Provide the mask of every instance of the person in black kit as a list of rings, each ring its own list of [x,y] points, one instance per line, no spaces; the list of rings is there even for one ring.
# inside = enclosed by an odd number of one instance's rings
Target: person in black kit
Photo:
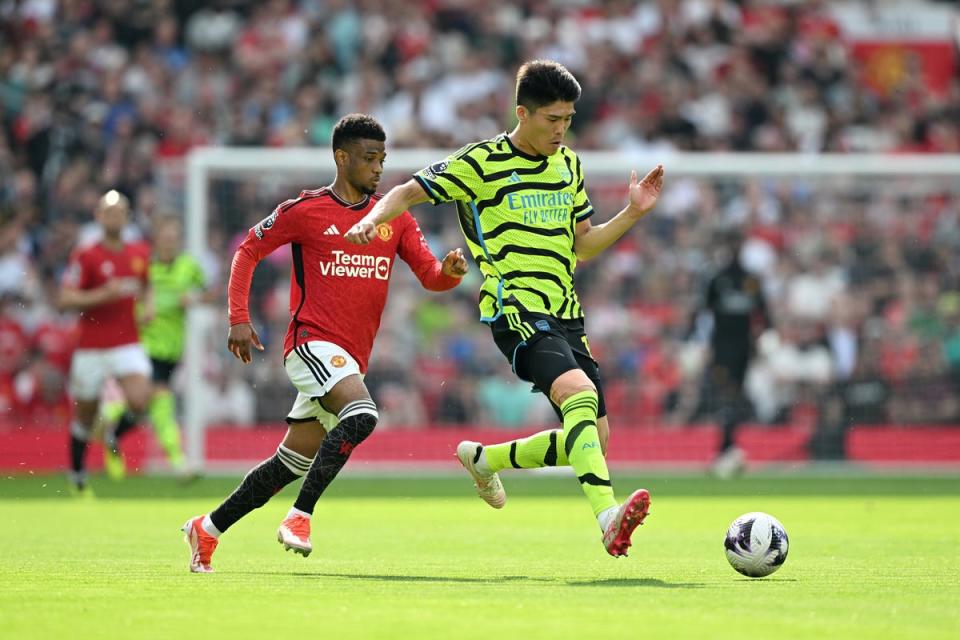
[[[720,477],[729,477],[741,471],[745,463],[744,452],[734,444],[737,427],[749,416],[748,402],[743,390],[747,369],[754,352],[755,337],[771,324],[760,279],[745,270],[740,259],[743,237],[739,232],[729,232],[724,239],[723,247],[729,254],[726,264],[710,279],[699,315],[708,314],[713,317],[709,343],[711,356],[704,383],[704,399],[722,428],[722,438],[718,455],[713,464],[713,472]]]

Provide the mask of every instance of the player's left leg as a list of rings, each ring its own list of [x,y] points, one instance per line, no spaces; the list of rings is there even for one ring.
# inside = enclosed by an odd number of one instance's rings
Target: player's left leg
[[[596,425],[601,452],[606,455],[609,430],[604,397],[597,364],[590,354],[582,323],[572,323],[568,326],[555,319],[538,321],[531,317],[529,321],[507,323],[549,332],[546,337],[527,334],[523,343],[506,342],[503,328],[493,330],[495,339],[502,350],[506,348],[513,357],[512,366],[523,379],[532,380],[537,377],[541,384],[549,384],[567,370],[578,367],[586,373],[597,392],[598,414]],[[462,461],[469,471],[471,463],[478,474],[494,474],[508,468],[536,468],[548,466],[569,466],[565,449],[562,429],[550,429],[521,439],[485,446],[471,442],[460,443],[462,448],[471,450],[476,461]],[[547,355],[528,363],[523,351],[538,340],[546,340],[548,344],[533,347]],[[559,406],[551,403],[561,423],[564,418]]]
[[[736,444],[736,434],[745,417],[745,407],[747,403],[743,389],[749,357],[745,354],[726,354],[721,358],[716,358],[710,369],[711,381],[717,404],[716,418],[721,430],[721,442],[716,456],[711,467],[713,474],[722,479],[728,479],[742,472],[746,465],[745,453]]]
[[[379,418],[376,406],[359,375],[351,375],[336,383],[322,398],[322,405],[331,413],[337,415],[338,422],[324,440],[317,455],[306,474],[296,501],[278,531],[278,540],[288,549],[306,556],[313,550],[309,540],[310,520],[319,498],[345,465],[354,449],[358,446],[373,432]]]
[[[525,469],[570,466],[564,447],[557,445],[563,442],[563,429],[548,429],[524,438],[486,446],[471,442],[467,443],[481,449],[480,453],[474,452],[475,462],[480,471],[487,473],[495,473],[508,468]],[[599,384],[599,379],[590,376],[598,390],[599,404],[597,423],[598,436],[602,453],[606,455],[609,438],[609,425],[602,391]],[[562,423],[562,415],[556,406],[557,413]]]
[[[70,428],[70,459],[71,463],[70,482],[70,492],[79,497],[91,497],[92,493],[88,485],[86,466],[86,455],[92,431],[92,426],[97,416],[99,405],[99,399],[87,400],[76,399],[74,403],[74,416]]]
[[[152,368],[149,360],[140,344],[132,344],[110,349],[107,353],[109,372],[116,380],[124,399],[126,409],[112,429],[107,429],[105,433],[105,463],[109,475],[116,479],[122,478],[125,473],[125,465],[120,450],[119,442],[123,435],[143,421],[153,390],[150,378]]]
[[[358,363],[345,349],[331,342],[313,341],[298,346],[286,356],[284,365],[288,376],[298,391],[298,400],[304,397],[313,403],[316,417],[327,422],[327,434],[307,472],[297,500],[278,529],[278,539],[285,548],[307,556],[313,550],[309,539],[312,512],[319,498],[349,459],[351,452],[373,431],[378,419],[377,410],[364,384]]]
[[[207,515],[201,515],[190,519],[182,528],[191,551],[190,568],[192,572],[201,573],[212,572],[211,561],[221,535],[242,518],[254,510],[264,505],[278,492],[305,473],[326,434],[326,430],[314,417],[290,417],[311,403],[308,399],[301,398],[287,419],[289,425],[287,433],[275,454],[249,471],[240,484],[218,507]]]
[[[154,387],[153,394],[148,406],[147,413],[158,442],[165,453],[172,469],[176,471],[182,471],[184,467],[184,455],[182,451],[180,429],[176,419],[176,399],[169,384],[179,362],[150,358],[153,371],[152,376]]]
[[[172,469],[180,472],[184,467],[184,455],[181,444],[181,438],[179,426],[176,419],[176,399],[171,389],[164,385],[158,385],[148,406],[148,414],[158,442],[165,453]]]
[[[74,495],[86,497],[93,496],[87,481],[86,456],[89,442],[91,438],[98,413],[100,392],[106,377],[106,365],[102,350],[79,349],[72,355],[69,387],[70,395],[74,403],[74,414],[70,428],[70,490]]]

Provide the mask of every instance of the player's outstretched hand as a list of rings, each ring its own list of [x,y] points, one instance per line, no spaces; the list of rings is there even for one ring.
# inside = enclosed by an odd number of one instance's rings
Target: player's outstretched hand
[[[447,253],[442,262],[442,271],[445,275],[456,278],[462,278],[468,271],[468,264],[460,247]]]
[[[377,235],[376,225],[372,222],[362,219],[352,226],[344,236],[347,241],[353,244],[361,245],[370,243]]]
[[[250,323],[241,323],[231,326],[228,335],[228,350],[236,357],[246,364],[252,361],[251,352],[251,345],[261,351],[265,350],[256,331]]]
[[[664,172],[663,166],[659,164],[638,182],[636,170],[632,170],[629,191],[629,201],[630,205],[638,215],[636,217],[641,217],[653,209],[659,197],[662,188]]]

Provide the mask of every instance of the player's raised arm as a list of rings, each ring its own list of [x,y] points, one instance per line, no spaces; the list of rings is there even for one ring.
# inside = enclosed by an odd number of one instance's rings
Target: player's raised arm
[[[420,184],[416,180],[412,179],[405,183],[394,187],[381,199],[374,206],[366,216],[354,225],[350,229],[344,236],[350,243],[360,245],[370,243],[376,236],[376,225],[392,220],[412,206],[429,201],[428,195]]]
[[[599,254],[610,246],[638,221],[653,209],[659,197],[662,188],[664,171],[662,165],[658,165],[641,180],[638,180],[636,171],[632,171],[629,189],[629,200],[627,206],[615,216],[603,224],[594,226],[587,219],[577,224],[574,247],[577,258],[582,261],[587,260]]]

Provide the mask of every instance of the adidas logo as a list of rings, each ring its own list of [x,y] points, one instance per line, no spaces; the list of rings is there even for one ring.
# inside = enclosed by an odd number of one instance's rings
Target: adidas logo
[[[339,230],[338,229],[335,224],[332,224],[324,231],[324,235],[341,235]]]
[[[521,179],[515,170],[510,176],[509,175],[508,181],[512,183],[516,183],[521,182]]]

